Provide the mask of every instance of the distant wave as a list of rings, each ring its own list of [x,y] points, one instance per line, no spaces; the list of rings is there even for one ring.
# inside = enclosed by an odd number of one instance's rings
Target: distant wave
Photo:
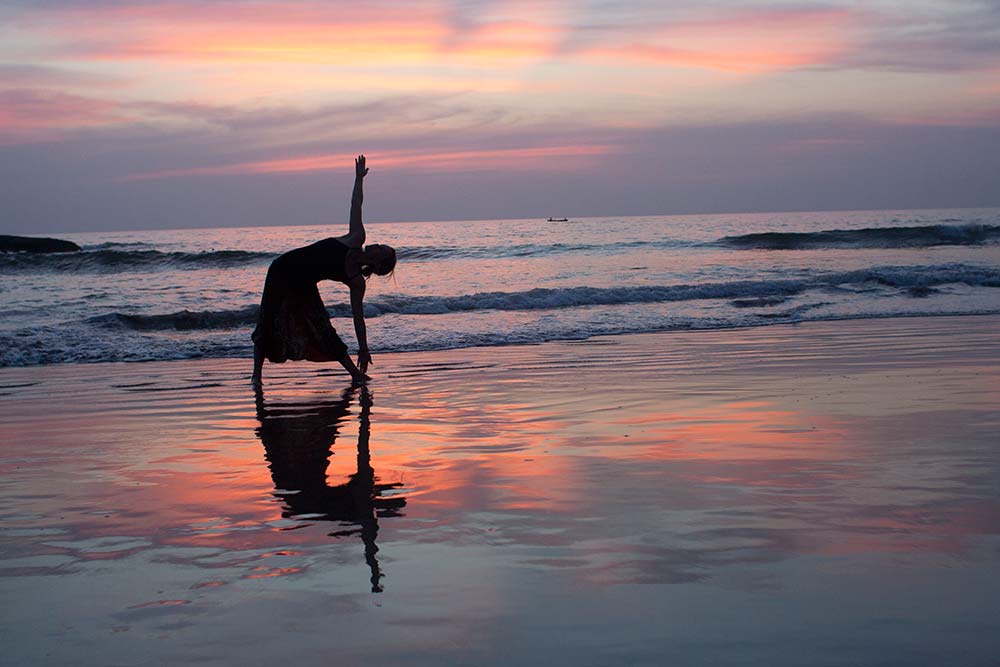
[[[834,248],[910,248],[946,245],[978,245],[1000,241],[1000,225],[971,224],[949,225],[939,225],[868,228],[852,230],[828,230],[816,232],[767,232],[723,237],[716,243],[740,249],[788,250]]]
[[[0,273],[27,272],[85,272],[96,273],[186,268],[229,268],[251,264],[275,257],[273,253],[224,250],[195,253],[177,252],[165,252],[154,250],[123,250],[107,248],[72,253],[36,255],[21,253],[0,253]]]
[[[630,241],[601,244],[570,243],[534,244],[530,243],[470,246],[416,246],[399,248],[399,256],[402,261],[410,260],[421,261],[436,259],[470,259],[509,258],[543,256],[566,253],[605,253],[612,250],[643,248],[677,248],[696,245],[692,242],[675,239],[661,239],[649,241]]]
[[[516,292],[490,292],[453,296],[425,296],[385,295],[369,300],[365,305],[367,317],[390,314],[411,315],[432,315],[485,310],[522,311],[646,303],[658,303],[710,299],[726,299],[739,309],[770,307],[779,304],[793,296],[815,289],[841,289],[849,285],[870,285],[894,288],[908,296],[925,297],[935,293],[934,286],[957,283],[983,287],[1000,287],[1000,268],[995,269],[958,264],[923,266],[886,266],[846,272],[824,273],[800,279],[728,282],[655,286],[542,288]],[[182,311],[165,314],[142,315],[116,312],[87,319],[87,323],[103,328],[124,328],[143,331],[231,329],[255,324],[258,308],[255,304],[237,309],[213,311]],[[329,306],[327,310],[332,317],[350,317],[350,307],[347,303]]]
[[[0,273],[31,272],[59,272],[106,273],[185,268],[230,268],[264,262],[276,257],[277,253],[225,250],[194,253],[157,251],[142,243],[118,243],[108,242],[85,247],[83,252],[58,255],[29,255],[21,253],[0,253]],[[446,245],[398,247],[400,261],[418,261],[460,259],[497,259],[544,256],[567,253],[597,253],[638,248],[675,248],[697,244],[673,239],[662,239],[653,241],[632,241],[608,244],[561,243],[543,244],[521,243],[508,244],[459,246]]]
[[[100,250],[113,249],[134,248],[149,247],[150,244],[143,242],[103,242],[98,244],[86,245],[82,245],[83,250]]]
[[[226,329],[249,325],[256,322],[259,307],[254,305],[234,310],[206,311],[190,311],[186,310],[165,314],[142,315],[117,312],[90,318],[86,321],[91,324],[106,328],[115,328],[119,327],[143,331],[170,330],[199,330]]]

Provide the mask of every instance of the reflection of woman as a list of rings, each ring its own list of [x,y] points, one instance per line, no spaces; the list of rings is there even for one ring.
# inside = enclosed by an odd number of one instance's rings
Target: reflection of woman
[[[325,239],[308,246],[289,251],[274,260],[267,273],[256,327],[252,335],[254,350],[253,384],[260,387],[264,358],[276,364],[288,360],[337,361],[357,380],[364,380],[371,357],[368,350],[363,305],[366,281],[373,273],[384,276],[392,273],[396,262],[396,252],[391,246],[377,244],[363,245],[366,237],[361,215],[363,199],[362,180],[368,172],[365,156],[361,155],[356,159],[356,176],[352,199],[349,232],[339,237]],[[357,366],[348,355],[346,346],[331,324],[317,287],[320,280],[335,280],[349,286],[354,325],[359,347]]]
[[[373,593],[382,591],[379,581],[382,576],[375,554],[378,550],[375,543],[379,517],[396,516],[406,502],[404,498],[384,498],[381,493],[402,484],[378,484],[370,460],[369,443],[371,398],[367,390],[361,389],[357,470],[344,485],[328,486],[326,477],[329,459],[340,425],[347,417],[356,387],[346,388],[339,400],[328,400],[309,404],[267,405],[261,392],[257,392],[257,414],[260,424],[256,431],[264,446],[276,492],[285,504],[284,517],[307,515],[312,519],[338,521],[354,525],[330,534],[337,537],[359,533],[365,546],[365,558],[372,571],[371,581]]]

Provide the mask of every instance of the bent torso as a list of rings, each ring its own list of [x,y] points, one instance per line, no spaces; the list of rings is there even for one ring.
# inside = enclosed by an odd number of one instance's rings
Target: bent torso
[[[288,251],[273,261],[268,274],[276,273],[289,282],[304,282],[314,284],[322,280],[334,280],[345,283],[349,282],[346,264],[349,247],[336,238],[327,238],[307,246]]]

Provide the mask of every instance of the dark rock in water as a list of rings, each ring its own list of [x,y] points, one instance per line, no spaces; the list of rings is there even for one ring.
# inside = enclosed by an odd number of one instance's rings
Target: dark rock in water
[[[6,235],[0,235],[0,251],[13,252],[19,251],[37,253],[49,253],[76,252],[82,250],[79,246],[71,241],[40,237],[29,237]]]

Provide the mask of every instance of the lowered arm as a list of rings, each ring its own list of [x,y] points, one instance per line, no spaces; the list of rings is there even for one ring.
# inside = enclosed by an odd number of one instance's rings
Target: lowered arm
[[[358,365],[363,373],[367,372],[367,367],[372,360],[368,349],[366,326],[363,307],[363,302],[366,286],[364,278],[356,275],[349,283],[353,318],[356,336],[359,345],[358,358]]]

